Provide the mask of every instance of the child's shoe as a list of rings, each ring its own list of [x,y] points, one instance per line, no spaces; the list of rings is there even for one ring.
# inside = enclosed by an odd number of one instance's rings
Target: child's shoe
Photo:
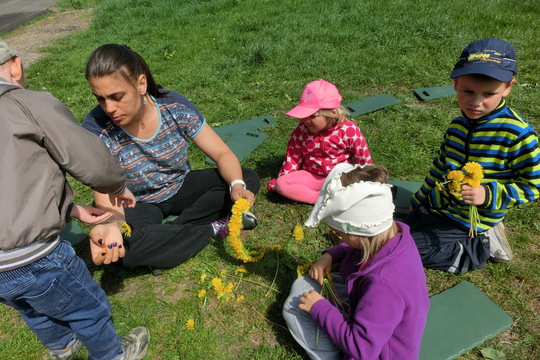
[[[258,221],[254,214],[248,211],[244,211],[242,215],[242,220],[243,230],[251,230],[255,228],[258,224]]]
[[[211,223],[214,233],[215,236],[219,236],[221,238],[225,238],[228,234],[228,226],[229,218],[227,215],[227,217],[217,220]]]
[[[53,360],[68,360],[72,359],[73,355],[79,351],[82,346],[82,343],[77,339],[75,339],[70,346],[65,349],[61,350],[50,350],[50,358]]]
[[[486,233],[489,239],[490,245],[490,257],[492,261],[499,262],[509,262],[513,260],[513,254],[506,236],[504,224],[501,222],[496,225],[488,230]]]
[[[125,353],[123,360],[138,360],[143,359],[147,351],[148,347],[148,343],[150,339],[150,334],[148,329],[144,327],[138,327],[134,329],[129,335],[121,337],[122,346],[123,346]]]

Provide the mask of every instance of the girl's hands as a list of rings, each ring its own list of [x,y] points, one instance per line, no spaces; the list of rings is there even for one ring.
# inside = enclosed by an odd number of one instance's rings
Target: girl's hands
[[[311,310],[313,305],[318,301],[322,299],[324,299],[324,297],[319,294],[319,293],[312,289],[308,292],[305,292],[300,296],[299,301],[300,299],[299,309],[303,310],[309,313]]]
[[[309,276],[316,280],[322,287],[324,278],[324,274],[330,272],[332,267],[332,256],[328,253],[324,253],[312,266],[309,272]]]

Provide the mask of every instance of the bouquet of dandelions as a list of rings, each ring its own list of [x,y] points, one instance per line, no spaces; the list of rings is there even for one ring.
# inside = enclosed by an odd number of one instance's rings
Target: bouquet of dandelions
[[[447,192],[459,199],[462,199],[461,190],[463,185],[468,185],[474,188],[480,186],[480,182],[484,176],[482,167],[479,163],[473,162],[468,162],[463,166],[461,170],[454,170],[449,172],[446,176],[444,182],[440,183],[436,183],[437,188],[446,194]],[[469,235],[471,238],[476,237],[478,233],[477,231],[480,221],[478,211],[476,205],[471,204],[469,207],[469,214],[470,226]]]

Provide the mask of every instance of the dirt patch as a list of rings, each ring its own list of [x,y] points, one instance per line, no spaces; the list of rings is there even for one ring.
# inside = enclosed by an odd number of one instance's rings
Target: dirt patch
[[[23,60],[24,67],[28,66],[47,53],[40,50],[44,47],[52,45],[54,41],[76,31],[86,30],[91,24],[93,9],[87,9],[61,12],[55,7],[47,9],[53,13],[51,16],[22,27],[18,29],[8,36],[4,38]]]

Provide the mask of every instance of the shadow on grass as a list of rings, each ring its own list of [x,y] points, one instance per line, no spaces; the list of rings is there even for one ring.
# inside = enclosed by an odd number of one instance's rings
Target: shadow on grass
[[[147,275],[151,270],[147,267],[127,268],[123,267],[121,259],[118,262],[106,265],[95,265],[91,258],[89,247],[87,241],[83,241],[75,246],[76,253],[86,264],[92,277],[95,278],[94,276],[96,272],[102,271],[99,283],[101,287],[108,296],[119,293],[123,288],[123,284],[125,279]]]

